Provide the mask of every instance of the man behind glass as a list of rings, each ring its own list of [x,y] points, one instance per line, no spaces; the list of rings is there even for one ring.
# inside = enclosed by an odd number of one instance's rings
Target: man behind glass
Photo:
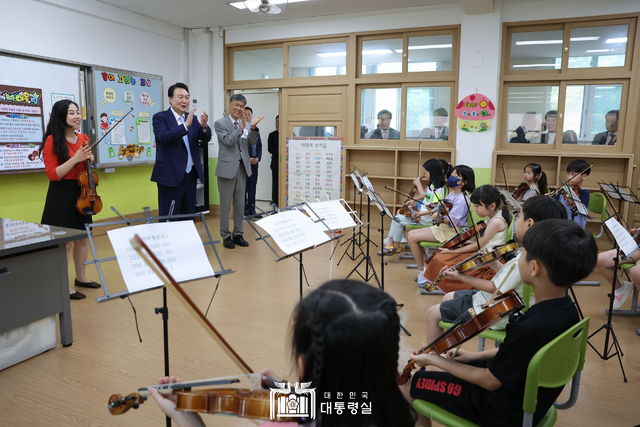
[[[544,129],[539,136],[539,143],[546,144],[554,144],[556,139],[557,117],[557,110],[549,110],[545,115],[545,121],[543,125]]]
[[[433,111],[433,128],[424,128],[420,131],[419,138],[422,139],[427,139],[442,140],[447,141],[449,134],[449,129],[445,124],[448,119],[448,113],[446,109],[442,108],[438,108]]]
[[[510,143],[530,143],[534,142],[540,132],[537,129],[538,123],[537,116],[536,118],[537,113],[531,111],[524,114],[522,121],[522,125],[518,127],[515,131],[511,136]]]
[[[385,109],[380,111],[377,116],[378,120],[378,126],[375,131],[374,130],[368,139],[394,139],[396,140],[400,138],[400,132],[390,127],[390,123],[392,118],[392,113],[388,110]]]
[[[606,123],[605,124],[607,131],[596,134],[593,140],[592,145],[616,145],[617,140],[617,136],[619,115],[619,110],[612,110],[607,112],[605,116]]]

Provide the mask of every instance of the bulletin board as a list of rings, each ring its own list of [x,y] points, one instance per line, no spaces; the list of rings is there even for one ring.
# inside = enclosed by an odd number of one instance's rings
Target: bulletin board
[[[94,99],[95,137],[96,141],[103,137],[109,129],[113,129],[96,148],[96,167],[105,168],[151,164],[155,161],[156,147],[152,123],[153,115],[163,110],[163,84],[162,77],[112,69],[94,68],[92,74]],[[134,108],[118,125],[114,126],[132,107]]]
[[[338,200],[342,198],[342,171],[343,151],[342,138],[328,137],[296,137],[287,139],[287,164],[286,201],[287,205],[297,204],[305,201],[310,202],[332,200]]]
[[[44,163],[38,153],[50,114],[53,103],[60,99],[69,99],[80,104],[80,67],[22,58],[6,55],[0,55],[0,146],[0,174],[7,174],[27,172],[40,172],[44,170]]]

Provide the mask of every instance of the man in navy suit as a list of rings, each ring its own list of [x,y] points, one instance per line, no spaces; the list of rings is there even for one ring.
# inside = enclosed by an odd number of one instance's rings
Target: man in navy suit
[[[171,107],[167,110],[156,113],[153,117],[153,127],[156,143],[156,159],[152,173],[151,181],[156,182],[158,187],[159,215],[164,216],[168,215],[172,201],[176,201],[173,214],[195,213],[196,197],[196,181],[199,177],[201,182],[205,182],[199,151],[198,141],[208,142],[211,138],[211,129],[207,126],[208,118],[206,111],[202,114],[199,123],[195,114],[195,108],[187,114],[190,103],[190,98],[188,87],[182,83],[177,83],[169,87],[168,94]]]
[[[251,168],[251,176],[247,175],[246,186],[246,191],[244,213],[245,215],[256,215],[256,208],[255,204],[259,162],[261,161],[262,153],[262,143],[259,133],[258,136],[256,145],[249,145],[249,152]],[[252,123],[253,119],[253,110],[249,107],[245,107],[244,114],[246,123]]]

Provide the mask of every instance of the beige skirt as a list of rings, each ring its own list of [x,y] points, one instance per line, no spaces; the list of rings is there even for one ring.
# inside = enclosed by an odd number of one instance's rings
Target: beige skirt
[[[431,227],[434,237],[441,243],[446,242],[456,236],[455,230],[447,225],[441,225],[443,224]]]

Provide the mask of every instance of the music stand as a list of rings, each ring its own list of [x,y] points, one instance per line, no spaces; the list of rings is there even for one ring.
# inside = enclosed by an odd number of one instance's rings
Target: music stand
[[[303,296],[303,276],[306,281],[302,253],[338,239],[340,236],[335,234],[323,219],[316,214],[306,201],[283,208],[276,208],[266,212],[266,217],[254,223],[249,220],[249,216],[245,217],[248,223],[258,236],[255,241],[262,240],[276,256],[275,263],[292,257],[299,262],[300,300]],[[300,211],[300,206],[311,212],[320,219],[315,221]],[[270,243],[268,239],[272,240],[275,245],[279,247],[284,254],[280,255]],[[317,224],[321,224],[320,228],[325,238],[320,237],[318,233],[319,229]],[[256,225],[265,230],[267,234],[262,234]],[[268,230],[274,232],[273,236]]]
[[[629,187],[600,182],[599,185],[609,200],[618,200],[618,206],[617,211],[612,202],[611,205],[616,212],[604,223],[614,236],[614,248],[616,252],[614,260],[614,273],[611,292],[608,294],[609,298],[609,307],[607,319],[607,323],[602,326],[588,337],[590,339],[602,330],[606,330],[604,349],[600,352],[588,341],[589,344],[602,360],[608,360],[614,356],[618,357],[619,362],[625,383],[627,380],[621,358],[624,354],[621,349],[620,345],[614,332],[612,323],[613,305],[620,261],[626,260],[637,249],[637,245],[633,239],[625,229],[617,222],[616,218],[622,218],[620,212],[623,201],[640,205],[640,201]],[[624,250],[628,253],[624,259],[620,257]],[[612,340],[611,346],[609,346],[610,336]],[[630,246],[628,240],[632,240]]]
[[[354,171],[350,175],[353,185],[354,196],[353,205],[355,208],[357,201],[357,196],[359,193],[360,199],[360,215],[355,215],[357,218],[360,225],[355,228],[350,238],[343,242],[340,246],[348,245],[337,264],[338,266],[345,255],[354,262],[359,257],[364,255],[361,246],[361,241],[363,234],[361,230],[363,223],[361,220],[362,214],[362,205],[363,189],[360,185]],[[356,255],[355,250],[356,246],[360,252],[360,253]],[[351,247],[351,254],[349,254],[349,250]]]
[[[162,223],[169,220],[193,220],[200,217],[209,240],[202,242],[205,249],[209,244],[213,251],[220,269],[214,272],[213,277],[218,278],[216,290],[220,283],[221,276],[233,273],[233,270],[225,269],[215,246],[222,242],[213,240],[203,213],[172,215],[174,204],[173,201],[168,215],[153,217],[148,207],[143,208],[146,217],[135,219],[128,219],[113,207],[111,208],[122,220],[85,224],[93,260],[84,261],[85,266],[95,263],[105,296],[96,298],[97,303],[127,298],[131,295],[154,290],[159,288],[163,288],[163,305],[154,309],[155,314],[161,314],[163,325],[164,371],[165,376],[170,376],[168,325],[167,289],[163,284],[156,287],[132,292],[127,291],[111,294],[108,288],[106,280],[100,264],[117,260],[116,256],[100,258],[97,253],[91,230],[100,227],[129,226],[139,223],[151,224],[155,221]],[[133,309],[137,327],[137,317],[135,309],[131,303]],[[171,425],[169,417],[167,419],[167,426]]]

